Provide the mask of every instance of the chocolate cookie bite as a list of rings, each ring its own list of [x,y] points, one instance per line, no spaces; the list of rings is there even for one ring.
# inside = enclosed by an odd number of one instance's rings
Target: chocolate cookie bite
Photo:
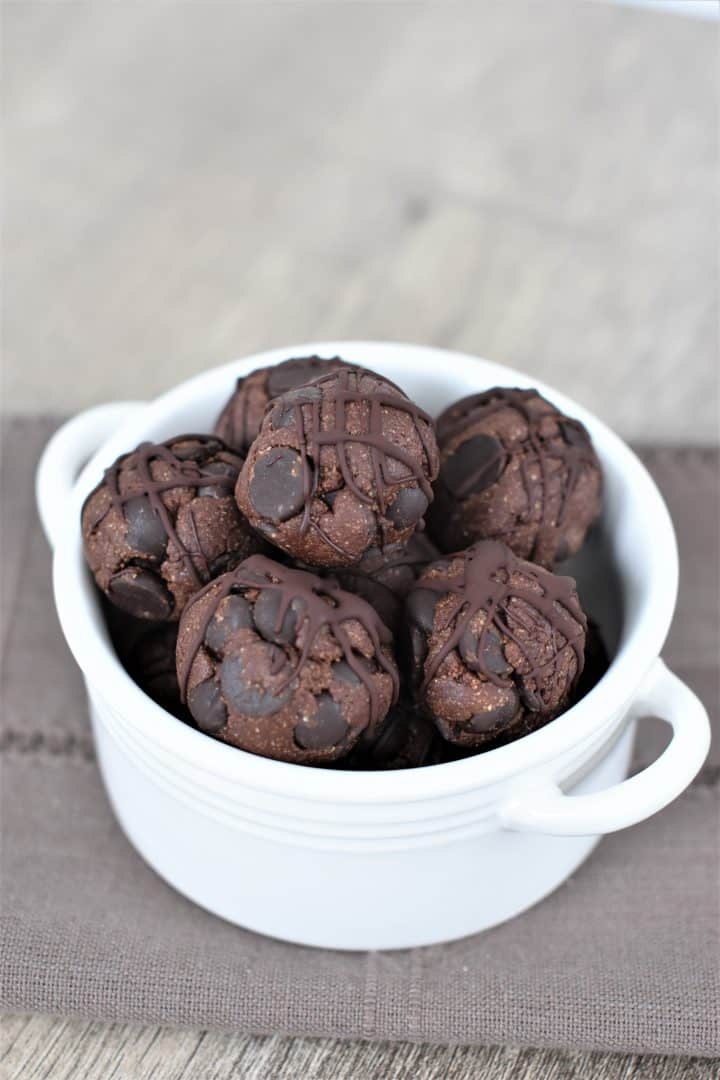
[[[497,388],[460,400],[443,412],[436,423],[441,462],[435,502],[428,520],[431,534],[443,551],[456,551],[481,538],[504,540],[519,556],[549,567],[578,551],[592,522],[601,511],[602,471],[589,435],[581,423],[564,415],[534,390]]]
[[[256,369],[248,375],[238,378],[235,389],[223,409],[216,423],[215,432],[229,446],[245,456],[259,432],[268,403],[276,397],[303,385],[324,374],[344,366],[344,362],[338,357],[326,359],[314,356],[293,358],[276,365]]]
[[[177,620],[190,597],[202,586],[264,546],[238,510],[232,493],[243,461],[214,436],[182,435],[160,444],[143,443],[131,453],[120,457],[105,473],[102,481],[86,499],[82,512],[82,527],[86,559],[97,584],[111,603],[136,617],[160,621]]]
[[[433,497],[432,484],[438,469],[437,446],[431,418],[407,398],[399,388],[381,376],[356,368],[344,367],[276,399],[268,411],[240,475],[236,491],[239,506],[255,528],[292,557],[314,566],[331,567],[356,565],[369,550],[404,542],[423,525],[424,515]]]
[[[180,689],[199,728],[226,742],[259,755],[300,764],[327,764],[347,754],[363,735],[373,741],[398,693],[399,681],[392,651],[392,636],[371,607],[360,598],[341,590],[334,581],[282,565],[263,556],[254,556],[198,593],[187,607],[181,620],[177,650],[177,666]]]
[[[566,708],[583,669],[587,622],[579,603],[574,581],[517,558],[505,544],[497,541],[480,541],[464,551],[428,566],[406,603],[416,696],[445,739],[464,747],[486,748],[534,730]]]

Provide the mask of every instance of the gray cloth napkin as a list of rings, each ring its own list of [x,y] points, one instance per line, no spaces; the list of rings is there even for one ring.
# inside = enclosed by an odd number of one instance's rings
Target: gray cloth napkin
[[[192,905],[162,882],[127,843],[108,806],[95,762],[81,679],[60,634],[52,604],[49,555],[33,509],[33,466],[55,423],[47,419],[6,421],[3,487],[2,758],[2,1008],[17,1011],[43,1011],[96,1019],[229,1028],[241,1032],[401,1039],[443,1043],[496,1043],[713,1056],[720,1052],[718,833],[719,751],[716,739],[710,761],[692,788],[670,807],[643,825],[605,839],[587,863],[556,893],[521,917],[501,927],[450,945],[386,954],[335,953],[292,946],[238,929]],[[718,453],[692,449],[649,449],[642,454],[668,499],[678,529],[682,562],[680,604],[664,656],[673,669],[701,694],[718,723]],[[637,764],[652,760],[664,735],[651,728],[638,740]]]

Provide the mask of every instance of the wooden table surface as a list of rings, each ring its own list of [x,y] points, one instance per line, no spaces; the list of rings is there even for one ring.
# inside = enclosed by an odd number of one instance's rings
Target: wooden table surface
[[[15,412],[65,412],[108,398],[144,398],[213,363],[284,342],[360,337],[420,341],[476,352],[532,372],[583,401],[631,439],[714,441],[717,437],[717,112],[712,23],[570,0],[456,3],[373,2],[52,4],[4,2],[3,79],[6,185],[3,408]],[[362,1077],[692,1078],[711,1076],[709,1063],[647,1057],[234,1037],[222,1033],[118,1026],[42,1017],[8,1017],[3,1024],[2,1075],[9,1078]]]
[[[710,1080],[718,1074],[707,1060],[653,1056],[580,1053],[498,1047],[438,1047],[386,1042],[378,1043],[274,1037],[239,1037],[228,1034],[190,1029],[176,1030],[126,1025],[110,1025],[37,1016],[17,1016],[4,1019],[0,1066],[2,1080],[179,1080],[228,1080],[232,1077],[247,1080],[445,1080],[661,1080]]]

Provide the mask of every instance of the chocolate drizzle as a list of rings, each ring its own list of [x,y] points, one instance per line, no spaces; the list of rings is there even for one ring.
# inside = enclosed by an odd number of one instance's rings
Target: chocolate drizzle
[[[482,421],[506,408],[513,409],[523,417],[528,429],[527,444],[531,454],[521,457],[521,473],[527,496],[527,509],[522,521],[531,521],[533,507],[539,504],[541,508],[541,524],[560,526],[564,523],[569,501],[584,468],[597,468],[598,464],[588,432],[579,421],[565,417],[556,411],[537,413],[530,406],[531,402],[544,401],[537,391],[514,388],[495,388],[463,399],[448,409],[438,420],[438,439],[445,445],[461,435],[472,424]],[[548,464],[550,460],[560,460],[567,470],[567,480],[563,487],[560,508],[555,522],[548,521],[549,501],[546,497],[549,487],[549,471]],[[479,469],[486,476],[495,470],[497,479],[503,473],[511,453],[499,443],[498,453],[490,460],[483,461]],[[540,424],[545,417],[555,418],[561,439],[548,443],[540,432]],[[474,489],[474,483],[482,478],[474,474],[468,477],[466,488],[460,495],[466,498]],[[539,466],[540,479],[532,477],[530,466],[535,463]]]
[[[297,661],[280,687],[274,690],[278,694],[288,687],[309,657],[318,634],[327,626],[343,651],[345,662],[366,688],[370,699],[371,727],[381,720],[379,696],[366,659],[356,653],[344,624],[351,620],[358,622],[369,636],[378,666],[392,678],[394,703],[399,695],[399,678],[395,666],[382,647],[392,645],[392,635],[376,613],[364,600],[343,590],[332,579],[322,579],[314,574],[286,567],[264,556],[254,554],[233,571],[210,583],[193,598],[191,610],[211,591],[212,600],[182,653],[183,661],[178,667],[178,676],[183,703],[187,699],[188,681],[195,656],[204,644],[209,626],[222,600],[233,593],[242,593],[246,590],[270,590],[280,595],[275,628],[279,634],[291,606],[297,614],[296,637],[304,630],[304,641]]]
[[[201,547],[194,518],[191,512],[191,525],[197,544],[197,556],[201,563],[200,572],[192,555],[179,538],[171,515],[162,498],[163,493],[180,488],[216,488],[222,493],[232,494],[242,462],[241,458],[227,449],[221,439],[205,435],[190,434],[175,437],[160,444],[144,442],[129,454],[122,455],[104,473],[103,480],[85,501],[85,506],[100,488],[106,486],[111,502],[90,526],[90,532],[94,532],[112,509],[118,510],[125,516],[125,507],[131,500],[146,496],[154,513],[160,521],[170,542],[176,547],[198,589],[210,579],[210,569]],[[168,467],[170,474],[167,479],[158,480],[153,477],[152,466],[155,461]],[[134,469],[135,476],[124,492],[120,490],[120,474]],[[224,472],[215,471],[212,465],[219,462],[228,467]],[[180,456],[191,452],[193,456]]]
[[[292,405],[303,469],[303,515],[301,535],[313,527],[319,532],[324,542],[343,557],[347,555],[311,516],[312,501],[317,491],[322,447],[334,447],[344,484],[361,503],[378,510],[383,537],[386,540],[393,523],[385,516],[392,497],[402,485],[412,480],[431,503],[433,496],[431,482],[434,478],[436,455],[432,421],[429,415],[412,402],[389,380],[382,379],[383,385],[367,388],[361,385],[368,377],[380,382],[380,377],[359,368],[346,367],[316,379],[305,388],[293,392]],[[383,409],[403,412],[412,418],[424,453],[419,458],[405,450],[383,434]],[[356,483],[347,453],[348,445],[355,443],[370,448],[375,495],[366,494]],[[351,404],[367,405],[368,418],[363,431],[349,432],[347,407]],[[325,431],[322,426],[322,408],[329,403],[334,406],[334,426]],[[405,475],[388,477],[387,464],[390,459],[406,467]],[[282,408],[282,398],[273,403],[275,408]]]
[[[491,669],[486,660],[485,645],[491,627],[518,646],[530,670],[522,673],[523,680],[532,679],[539,690],[542,673],[554,663],[558,652],[567,645],[571,645],[576,657],[575,681],[579,678],[584,666],[584,649],[587,621],[579,603],[572,578],[554,574],[517,558],[504,543],[490,540],[478,543],[447,560],[462,559],[462,572],[458,575],[422,576],[417,588],[455,597],[452,606],[443,616],[441,629],[454,628],[436,653],[426,663],[421,692],[425,691],[443,662],[458,645],[478,613],[483,612],[486,617],[477,639],[477,652],[474,665],[486,680],[499,687],[510,686],[509,680]],[[520,624],[531,639],[538,631],[524,605],[544,618],[551,628],[553,655],[549,661],[539,664],[533,660],[523,641],[511,628],[510,621]],[[541,592],[512,579],[519,575],[541,586]],[[538,712],[545,711],[540,697]],[[565,642],[558,642],[558,633]]]

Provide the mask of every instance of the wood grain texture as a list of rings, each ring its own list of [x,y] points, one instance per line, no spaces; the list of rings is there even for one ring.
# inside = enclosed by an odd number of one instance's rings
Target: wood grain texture
[[[524,1050],[502,1047],[479,1048],[426,1046],[406,1043],[348,1043],[331,1040],[243,1037],[192,1029],[177,1030],[101,1024],[36,1016],[13,1016],[3,1019],[3,1044],[0,1054],[0,1070],[4,1080],[137,1080],[142,1077],[157,1080],[224,1080],[235,1076],[244,1080],[377,1080],[588,1080],[709,1080],[716,1075],[712,1061],[644,1056]]]
[[[502,360],[556,384],[591,407],[631,439],[709,442],[717,439],[717,119],[714,27],[708,23],[572,0],[461,3],[373,2],[50,4],[4,3],[5,197],[4,401],[6,410],[68,412],[101,399],[149,397],[198,370],[265,347],[338,337],[385,338],[442,344]]]

